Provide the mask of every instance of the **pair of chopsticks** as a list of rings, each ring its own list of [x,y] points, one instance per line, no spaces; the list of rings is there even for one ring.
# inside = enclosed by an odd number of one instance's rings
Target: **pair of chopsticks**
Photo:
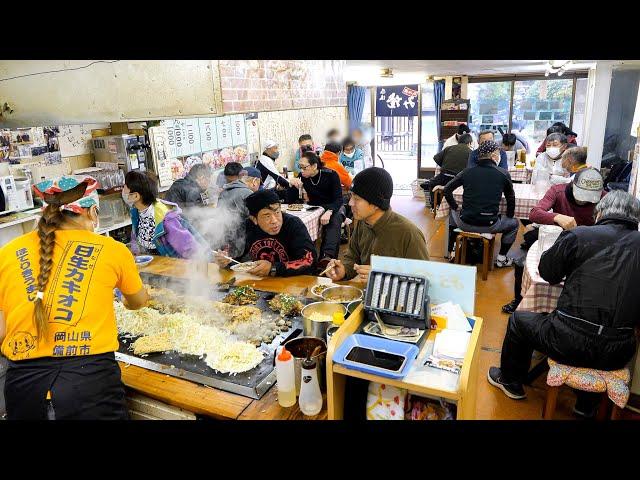
[[[219,252],[220,251],[212,250],[213,253],[222,256],[222,257],[238,264],[243,263],[241,262],[240,262]]]
[[[318,273],[318,277],[322,276],[323,275],[333,268],[334,268],[335,265],[331,262],[329,262],[329,264],[326,269],[319,274]]]

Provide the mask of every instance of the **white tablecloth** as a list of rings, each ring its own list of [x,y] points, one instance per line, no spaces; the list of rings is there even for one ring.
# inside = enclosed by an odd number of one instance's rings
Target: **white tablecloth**
[[[315,242],[319,236],[320,230],[320,218],[325,210],[321,207],[314,210],[291,211],[287,209],[288,205],[284,204],[282,206],[282,211],[295,216],[301,219],[305,225],[310,235],[311,240]]]

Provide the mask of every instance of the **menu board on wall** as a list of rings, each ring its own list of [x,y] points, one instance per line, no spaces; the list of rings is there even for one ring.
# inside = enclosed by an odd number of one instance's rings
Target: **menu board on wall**
[[[217,117],[216,120],[218,143],[218,148],[222,149],[223,148],[232,147],[232,142],[231,123],[229,117],[222,117]]]
[[[199,124],[200,146],[202,152],[205,152],[217,149],[218,147],[216,125],[216,119],[212,117],[207,118],[199,118]]]
[[[58,141],[60,150],[62,157],[75,156],[91,153],[91,137],[92,139],[91,129],[105,128],[106,124],[82,124],[80,125],[63,125],[59,126]]]
[[[246,129],[245,124],[244,115],[234,115],[230,117],[231,122],[232,144],[234,146],[246,145]]]
[[[185,130],[184,131],[184,155],[191,155],[196,154],[202,152],[201,147],[199,127],[198,120],[197,118],[191,118],[184,121]]]

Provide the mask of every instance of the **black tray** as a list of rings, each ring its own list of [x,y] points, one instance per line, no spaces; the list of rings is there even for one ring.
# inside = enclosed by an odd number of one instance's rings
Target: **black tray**
[[[235,374],[226,374],[218,372],[207,365],[204,360],[195,355],[183,354],[173,351],[147,354],[143,357],[135,355],[129,349],[130,345],[139,337],[127,337],[119,335],[120,347],[116,354],[116,359],[123,362],[176,377],[182,378],[230,392],[256,399],[261,398],[275,382],[274,358],[276,349],[285,339],[294,338],[302,333],[302,321],[301,316],[286,318],[292,321],[292,325],[289,330],[276,336],[270,344],[263,344],[259,347],[265,354],[264,358],[258,366],[246,372]],[[182,294],[186,289],[186,281],[178,278],[140,272],[144,282],[153,286],[169,288]],[[255,290],[259,297],[256,307],[263,311],[275,314],[268,306],[267,301],[276,294]],[[210,296],[210,300],[221,300],[227,293],[219,291],[212,285]],[[307,304],[310,300],[299,298],[303,304]]]

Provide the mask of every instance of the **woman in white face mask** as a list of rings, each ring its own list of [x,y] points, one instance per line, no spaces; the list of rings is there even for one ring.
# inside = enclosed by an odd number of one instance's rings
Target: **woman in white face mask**
[[[548,172],[552,184],[562,183],[566,183],[569,173],[562,166],[562,153],[566,150],[568,143],[567,138],[564,134],[558,133],[553,133],[546,137],[546,151],[537,156],[534,171],[539,173],[543,171]]]
[[[342,142],[342,152],[340,156],[340,162],[347,170],[351,175],[355,175],[360,171],[364,169],[363,155],[363,151],[357,147],[355,142],[352,138],[348,137]]]

